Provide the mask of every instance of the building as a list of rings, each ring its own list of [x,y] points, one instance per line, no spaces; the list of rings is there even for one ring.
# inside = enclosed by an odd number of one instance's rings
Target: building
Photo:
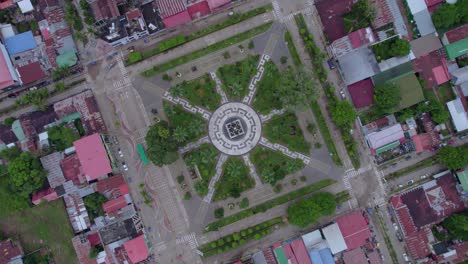
[[[379,131],[373,132],[366,135],[366,141],[369,147],[372,154],[378,154],[387,150],[395,146],[392,145],[398,146],[404,138],[404,133],[401,125],[398,123],[391,126],[385,128]]]
[[[411,49],[411,50],[416,58],[427,55],[432,52],[435,51],[439,50],[443,48],[441,41],[435,34],[428,34],[428,35],[418,38],[414,40],[410,41]]]
[[[357,211],[338,218],[335,220],[344,239],[346,246],[348,250],[352,250],[360,247],[366,245],[369,241],[371,234],[369,229],[368,222],[361,211]]]
[[[420,56],[412,61],[413,65],[415,71],[419,73],[420,78],[424,79],[425,88],[436,88],[441,85],[451,80],[451,78],[444,55],[438,50],[429,53],[425,55]]]
[[[192,20],[191,19],[190,15],[185,5],[183,0],[160,0],[156,2],[166,28],[171,28],[185,23]]]
[[[17,242],[10,239],[0,241],[0,263],[3,264],[22,264],[23,262],[22,258],[24,254],[23,250],[20,244]]]
[[[353,104],[357,109],[362,108],[370,106],[374,103],[374,86],[371,79],[367,77],[367,79],[362,80],[347,86],[348,91],[351,97]]]
[[[149,252],[143,235],[141,235],[129,241],[128,241],[123,244],[128,258],[130,262],[135,264],[147,259],[149,255]]]
[[[465,25],[460,26],[445,33],[442,39],[442,41],[445,46],[448,58],[452,60],[463,55],[468,54],[468,24],[463,24]]]
[[[336,254],[343,251],[348,249],[348,247],[346,243],[343,235],[337,223],[334,223],[330,225],[323,228],[322,229],[323,236],[324,236],[330,249],[332,254]]]
[[[20,75],[18,73],[11,62],[9,55],[5,46],[0,42],[0,89],[4,89],[12,87],[17,85],[21,85],[21,80],[18,75]]]
[[[447,108],[449,109],[450,115],[451,117],[456,130],[458,132],[464,131],[468,129],[468,115],[467,110],[463,104],[461,99],[462,98],[458,97],[457,98],[451,101],[447,102]]]
[[[104,177],[108,174],[112,172],[109,156],[103,141],[100,135],[98,133],[82,138],[77,141],[73,143],[81,165],[86,176],[85,176],[88,182],[96,180]]]
[[[425,0],[407,0],[406,2],[415,21],[419,32],[421,36],[425,36],[433,33],[436,32],[430,13],[426,4]]]

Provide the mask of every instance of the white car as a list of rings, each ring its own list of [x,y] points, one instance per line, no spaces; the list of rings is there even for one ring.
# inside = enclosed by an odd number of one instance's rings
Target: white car
[[[346,97],[344,90],[340,90],[340,93],[343,99],[347,98]]]
[[[124,163],[126,162],[122,162],[122,167],[124,171],[128,171],[128,166]]]
[[[422,179],[426,179],[428,175],[429,174],[424,174],[426,175],[422,175],[421,178]]]
[[[124,156],[120,148],[118,150],[119,157],[123,158],[122,157]]]

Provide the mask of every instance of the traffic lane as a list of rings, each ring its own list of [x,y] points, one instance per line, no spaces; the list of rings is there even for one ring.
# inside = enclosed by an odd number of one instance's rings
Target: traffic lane
[[[390,191],[410,185],[417,181],[429,178],[433,175],[444,170],[444,166],[443,166],[439,164],[435,164],[435,165],[429,167],[423,168],[414,172],[402,176],[396,179],[391,180],[387,181],[386,185],[387,187]]]

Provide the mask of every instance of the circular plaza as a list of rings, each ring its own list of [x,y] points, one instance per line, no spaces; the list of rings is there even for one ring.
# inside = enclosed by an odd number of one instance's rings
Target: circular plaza
[[[239,156],[249,152],[259,143],[261,136],[261,120],[257,113],[249,106],[245,104],[237,102],[230,102],[222,105],[214,111],[209,121],[208,127],[209,131],[209,137],[213,145],[222,153],[233,156]]]

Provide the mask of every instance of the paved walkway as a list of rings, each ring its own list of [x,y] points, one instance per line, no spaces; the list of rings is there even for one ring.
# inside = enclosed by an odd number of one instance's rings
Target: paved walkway
[[[210,140],[208,136],[205,136],[198,140],[199,141],[189,143],[178,151],[181,154],[183,154],[191,151],[195,149],[198,149],[201,145],[206,143],[210,143]]]
[[[229,101],[225,92],[223,91],[222,86],[221,80],[217,77],[216,72],[210,72],[210,74],[211,78],[215,81],[216,87],[216,91],[221,97],[221,103],[224,104],[228,102]]]
[[[215,171],[216,170],[215,174],[211,179],[208,188],[208,193],[203,199],[203,201],[207,203],[211,202],[213,196],[215,191],[215,186],[217,182],[220,178],[222,174],[223,170],[223,164],[227,161],[228,157],[229,156],[225,154],[221,154],[216,165]]]
[[[166,91],[164,94],[164,99],[173,103],[181,106],[186,110],[192,113],[197,114],[197,113],[201,115],[204,119],[209,120],[212,114],[212,113],[199,106],[193,106],[186,100],[178,97],[174,97],[170,95],[170,93]]]
[[[269,114],[265,115],[260,115],[260,120],[261,118],[262,123],[265,123],[269,121],[273,116],[280,115],[284,114],[286,111],[285,109],[273,109]]]
[[[262,182],[258,174],[254,165],[251,161],[250,159],[250,155],[249,154],[245,154],[244,156],[243,154],[243,158],[245,165],[247,165],[249,169],[250,174],[254,179],[257,187],[262,185]]]
[[[246,104],[250,105],[254,97],[256,92],[257,86],[256,87],[257,82],[261,80],[264,72],[264,66],[266,62],[270,59],[269,55],[264,54],[260,59],[257,67],[257,71],[256,75],[252,78],[248,87],[249,93],[243,98],[242,102]]]

